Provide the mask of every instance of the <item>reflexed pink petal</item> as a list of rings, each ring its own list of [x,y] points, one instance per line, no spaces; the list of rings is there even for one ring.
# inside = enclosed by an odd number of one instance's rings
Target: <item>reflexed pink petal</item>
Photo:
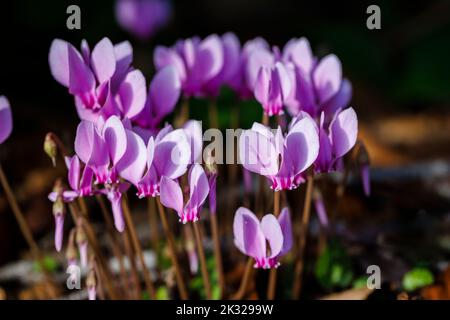
[[[95,85],[95,81],[94,76],[91,70],[85,63],[82,57],[78,51],[74,47],[69,44],[67,47],[68,53],[69,79],[69,93],[76,95],[83,95],[90,94],[94,89]]]
[[[88,163],[92,153],[94,136],[94,132],[95,128],[93,123],[88,121],[82,120],[78,126],[77,129],[75,141],[75,151],[77,155],[85,164]]]
[[[249,54],[246,67],[246,77],[247,85],[250,90],[253,90],[257,79],[260,68],[264,66],[269,67],[273,66],[274,62],[274,58],[271,52],[267,50],[261,49],[259,50],[254,50]]]
[[[68,42],[58,39],[54,39],[51,44],[48,59],[52,76],[61,84],[66,87],[69,87],[69,65],[68,50],[68,46],[72,46]]]
[[[125,117],[132,119],[138,115],[143,109],[147,98],[147,91],[146,86],[145,79],[141,71],[137,70],[133,70],[128,73],[119,88],[119,92],[120,106],[122,112]]]
[[[347,107],[351,99],[352,93],[352,87],[351,83],[347,79],[343,79],[341,86],[338,92],[327,102],[325,104],[323,108],[326,114],[331,115],[336,114],[334,113],[340,109]]]
[[[91,55],[90,48],[87,41],[84,38],[81,42],[81,52],[84,62],[88,65],[90,62],[90,57]]]
[[[186,135],[183,129],[177,129],[164,136],[155,146],[155,153],[153,162],[158,173],[162,176],[166,176],[172,179],[178,178],[186,172],[191,156],[190,146]]]
[[[200,208],[205,201],[209,193],[209,184],[208,179],[204,170],[201,165],[197,164],[193,164],[190,170],[189,175],[190,198],[186,206],[188,208],[195,209],[196,212],[199,207]]]
[[[166,207],[174,209],[181,217],[183,210],[183,198],[182,191],[178,183],[164,176],[162,176],[160,184],[160,200],[162,204]]]
[[[320,147],[318,156],[315,162],[315,170],[318,172],[327,172],[331,169],[333,161],[332,147],[330,139],[328,135],[323,127],[324,123],[324,113],[322,113],[320,118],[319,139]]]
[[[342,73],[341,64],[339,60],[335,55],[332,54],[325,57],[320,61],[315,70],[313,76],[314,82],[317,92],[320,103],[325,103],[338,92],[341,85],[342,77]]]
[[[183,128],[189,141],[191,152],[191,158],[190,163],[201,162],[202,153],[203,149],[203,137],[202,126],[200,121],[193,120],[189,120],[184,124]]]
[[[7,98],[3,96],[0,96],[0,144],[2,144],[10,135],[12,131],[12,115],[9,102]]]
[[[126,130],[126,145],[127,147],[124,155],[117,164],[116,168],[121,177],[135,185],[137,185],[143,175],[146,166],[147,160],[147,150],[145,145],[142,139],[135,133],[129,130]]]
[[[249,210],[241,206],[236,212],[233,223],[234,241],[237,248],[243,253],[257,259],[262,259],[266,257],[266,240],[261,230],[259,221],[255,215]]]
[[[292,88],[290,79],[285,67],[282,63],[278,62],[275,65],[275,72],[273,77],[276,79],[275,83],[279,86],[282,100],[283,101],[290,95],[291,89]]]
[[[207,81],[211,79],[218,74],[221,70],[223,66],[223,50],[221,40],[217,35],[213,34],[204,39],[199,45],[196,58],[193,72],[197,74],[199,81]]]
[[[287,207],[283,208],[278,218],[278,221],[280,225],[283,236],[283,245],[281,250],[280,255],[284,255],[292,248],[293,240],[292,223],[289,209]]]
[[[154,51],[154,64],[158,70],[163,68],[163,67],[172,65],[176,68],[178,75],[182,83],[186,80],[186,70],[182,58],[172,49],[160,46],[157,46]]]
[[[312,70],[315,64],[315,59],[312,52],[309,42],[306,38],[302,37],[304,38],[290,40],[285,46],[283,50],[283,60],[289,60],[293,62],[297,66],[306,74],[309,74]]]
[[[221,74],[222,78],[225,83],[229,83],[236,75],[239,71],[240,63],[240,43],[238,37],[234,33],[228,32],[221,37],[223,46],[224,54],[224,62]]]
[[[266,176],[275,175],[278,171],[278,157],[279,155],[272,141],[263,135],[252,130],[245,130],[240,137],[239,142],[239,160],[247,170]]]
[[[127,148],[127,137],[124,126],[121,120],[116,116],[110,116],[104,125],[102,135],[106,143],[112,163],[116,165],[123,156]]]
[[[129,41],[124,41],[114,45],[114,53],[116,61],[116,73],[122,74],[126,72],[127,72],[131,65],[133,58],[133,49]]]
[[[271,72],[269,67],[262,66],[259,71],[254,85],[254,92],[256,100],[259,102],[264,106],[268,104],[269,98],[269,91],[271,87]]]
[[[173,66],[168,66],[161,69],[154,77],[150,85],[149,94],[149,99],[151,99],[153,111],[159,121],[174,110],[181,93],[181,83],[175,67]]]
[[[69,184],[73,191],[74,190],[78,190],[79,186],[80,178],[80,163],[79,159],[76,155],[72,157],[70,161],[70,165],[68,171],[68,180]]]
[[[291,127],[285,139],[285,145],[286,147],[285,152],[289,153],[292,160],[293,169],[295,175],[304,171],[313,164],[317,157],[319,152],[319,139],[316,126],[313,120],[309,117],[305,117],[297,122],[293,127]]]
[[[98,82],[101,84],[111,79],[115,71],[116,67],[116,60],[114,51],[114,47],[110,40],[106,37],[99,41],[96,45],[93,50],[91,56],[91,64],[92,68],[96,75]]]
[[[279,223],[275,216],[271,214],[267,214],[262,218],[261,223],[261,230],[265,237],[269,243],[270,247],[270,252],[269,259],[278,256],[281,251],[283,247],[283,234]]]
[[[337,157],[341,157],[344,155],[355,145],[357,137],[358,129],[358,122],[356,113],[353,108],[350,107],[338,113],[333,120],[330,125],[330,138],[332,142],[333,153]]]

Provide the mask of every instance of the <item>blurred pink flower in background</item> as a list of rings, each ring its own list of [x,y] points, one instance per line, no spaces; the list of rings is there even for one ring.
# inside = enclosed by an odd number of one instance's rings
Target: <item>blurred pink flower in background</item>
[[[170,2],[165,0],[118,0],[116,3],[115,10],[116,18],[121,27],[125,30],[141,40],[145,40],[153,36],[158,30],[167,25],[170,19],[172,10]]]

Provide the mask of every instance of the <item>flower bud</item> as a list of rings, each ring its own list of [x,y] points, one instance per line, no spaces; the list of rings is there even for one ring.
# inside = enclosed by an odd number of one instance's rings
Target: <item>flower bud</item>
[[[68,244],[66,250],[66,257],[67,263],[69,266],[74,265],[76,264],[78,256],[75,244],[75,229],[72,229],[70,234]]]
[[[54,167],[55,165],[56,167],[56,158],[58,151],[57,145],[51,133],[48,133],[45,138],[44,143],[44,150],[47,155],[51,158]]]
[[[78,248],[80,256],[81,267],[85,268],[88,264],[88,244],[86,234],[82,226],[78,226],[76,230],[76,241]]]
[[[91,269],[88,274],[86,280],[86,285],[87,287],[89,300],[96,300],[96,286],[97,284],[96,277],[94,269]]]
[[[218,170],[216,162],[214,157],[211,152],[211,150],[208,150],[207,156],[205,160],[205,170],[208,175],[209,176],[218,174]]]

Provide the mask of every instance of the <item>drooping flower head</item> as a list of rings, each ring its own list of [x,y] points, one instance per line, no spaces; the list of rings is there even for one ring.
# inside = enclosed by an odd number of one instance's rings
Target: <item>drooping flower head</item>
[[[267,214],[260,220],[249,210],[241,206],[236,212],[233,223],[234,241],[237,248],[243,253],[253,258],[255,261],[254,267],[267,269],[279,267],[279,261],[280,257],[286,254],[292,247],[292,230],[290,214],[288,208],[284,208],[278,218],[271,214]]]
[[[174,209],[178,214],[180,221],[184,224],[188,222],[196,222],[200,217],[199,215],[201,208],[207,197],[209,192],[209,184],[208,179],[204,170],[199,164],[193,164],[190,170],[188,179],[189,183],[189,198],[184,205],[183,193],[179,183],[165,176],[162,177],[161,182],[160,196],[161,202],[166,207]]]
[[[272,183],[271,188],[276,191],[295,188],[304,181],[303,173],[316,159],[319,152],[319,140],[316,126],[313,120],[305,114],[302,114],[293,126],[292,125],[285,137],[279,126],[274,134],[268,127],[255,122],[250,130],[245,130],[240,137],[239,142],[239,159],[245,169],[267,177]]]
[[[7,98],[4,96],[0,96],[0,144],[2,144],[10,135],[12,131],[12,115],[9,102]]]
[[[157,31],[165,26],[169,22],[171,14],[171,4],[169,0],[116,0],[115,12],[117,20],[121,27],[141,40],[145,40],[154,35]]]

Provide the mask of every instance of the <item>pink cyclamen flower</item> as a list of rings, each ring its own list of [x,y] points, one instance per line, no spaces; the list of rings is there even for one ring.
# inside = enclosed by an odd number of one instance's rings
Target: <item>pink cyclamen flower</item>
[[[129,42],[123,42],[115,45],[107,38],[103,38],[91,51],[86,41],[83,40],[80,53],[74,46],[64,40],[56,39],[52,42],[49,53],[49,62],[52,75],[58,82],[69,89],[69,93],[75,97],[75,103],[80,119],[103,123],[110,115],[117,115],[123,118],[132,119],[138,115],[144,107],[146,99],[146,89],[145,78],[139,70],[134,70],[131,66],[133,52]]]
[[[179,129],[173,130],[172,126],[168,125],[163,129],[154,137],[150,137],[146,147],[142,140],[139,136],[140,142],[135,144],[135,150],[130,150],[131,154],[136,160],[134,165],[129,165],[127,170],[120,173],[121,177],[135,185],[138,190],[137,194],[139,198],[148,197],[155,197],[159,195],[160,191],[160,182],[162,177],[165,176],[171,179],[176,179],[183,175],[187,170],[191,157],[191,150],[187,136],[183,129]]]
[[[314,165],[315,171],[324,173],[341,169],[342,163],[342,157],[355,146],[358,130],[358,122],[356,113],[352,107],[336,112],[330,124],[326,126],[324,118],[324,113],[321,115],[319,128],[320,150]]]
[[[222,44],[220,37],[214,34],[202,40],[196,37],[184,40],[180,40],[172,47],[168,47],[158,46],[154,52],[154,61],[155,65],[158,70],[166,66],[171,65],[175,67],[182,84],[183,92],[186,97],[197,96],[202,96],[204,86],[210,81],[219,75],[223,67],[224,61],[224,54]]]
[[[237,69],[231,77],[226,82],[237,94],[242,99],[247,99],[253,96],[254,83],[260,68],[263,65],[273,65],[273,58],[270,53],[268,44],[263,38],[256,38],[248,41],[241,47],[236,37],[233,45],[233,40],[229,41],[229,47],[234,46],[235,50],[239,50],[239,59]],[[258,54],[253,57],[254,52],[263,52],[263,56],[261,60]],[[224,39],[224,48],[226,45]]]
[[[234,33],[228,32],[220,37],[223,53],[223,64],[220,72],[211,79],[206,83],[204,85],[202,91],[203,95],[214,98],[218,96],[223,85],[232,85],[233,82],[237,75],[240,70],[241,56],[241,51],[239,39],[237,37]]]
[[[141,138],[135,133],[131,129],[130,123],[126,121],[122,122],[117,116],[110,116],[100,131],[92,122],[87,121],[83,121],[79,124],[75,141],[75,150],[78,156],[87,166],[91,168],[96,178],[96,184],[104,184],[104,188],[97,191],[106,195],[111,202],[115,225],[120,232],[123,231],[125,226],[122,213],[121,198],[122,194],[127,190],[129,184],[121,182],[119,176],[133,183],[137,183],[139,178],[143,173],[146,163],[146,149],[145,144]]]
[[[167,0],[117,0],[116,3],[115,10],[116,18],[121,27],[141,40],[146,40],[152,36],[169,22],[171,14],[171,3]]]
[[[181,83],[176,70],[175,66],[166,66],[158,71],[151,81],[145,105],[141,112],[133,119],[134,126],[133,130],[141,136],[144,140],[147,143],[151,135],[153,135],[157,130],[162,120],[175,109],[181,93]]]
[[[350,82],[346,79],[342,79],[342,68],[340,60],[333,54],[327,55],[319,61],[312,53],[309,42],[305,37],[298,39],[293,39],[286,44],[283,50],[282,59],[287,65],[293,87],[290,95],[287,99],[286,104],[288,110],[291,115],[295,116],[301,111],[305,111],[315,118],[321,115],[321,111],[325,112],[326,117],[332,117],[335,112],[339,109],[347,106],[351,98],[352,92],[352,88]]]
[[[175,181],[167,177],[163,176],[161,180],[160,199],[162,204],[167,207],[173,209],[177,212],[181,222],[184,224],[191,221],[195,222],[200,218],[199,215],[201,208],[207,197],[209,192],[209,184],[208,179],[204,170],[199,164],[193,164],[190,170],[188,179],[189,183],[189,199],[184,206],[183,193],[179,184]]]
[[[12,115],[9,102],[7,98],[4,96],[0,96],[0,144],[2,144],[10,135],[12,131]]]
[[[264,111],[268,116],[270,116],[282,114],[282,108],[291,91],[291,81],[285,67],[281,62],[277,62],[274,66],[262,66],[259,71],[254,86],[254,92],[256,100],[261,103]]]
[[[302,114],[290,128],[284,137],[279,126],[274,134],[268,127],[255,122],[250,130],[245,130],[240,137],[239,142],[239,160],[247,170],[266,176],[272,183],[271,188],[276,191],[295,188],[304,181],[303,173],[316,159],[319,152],[319,140],[316,126],[314,121],[309,116]]]
[[[290,214],[288,208],[284,208],[278,218],[271,214],[265,215],[260,221],[251,211],[241,206],[236,212],[233,223],[234,241],[237,248],[243,253],[255,259],[254,267],[267,269],[276,268],[280,265],[279,261],[280,257],[284,255],[291,249],[293,240]]]

